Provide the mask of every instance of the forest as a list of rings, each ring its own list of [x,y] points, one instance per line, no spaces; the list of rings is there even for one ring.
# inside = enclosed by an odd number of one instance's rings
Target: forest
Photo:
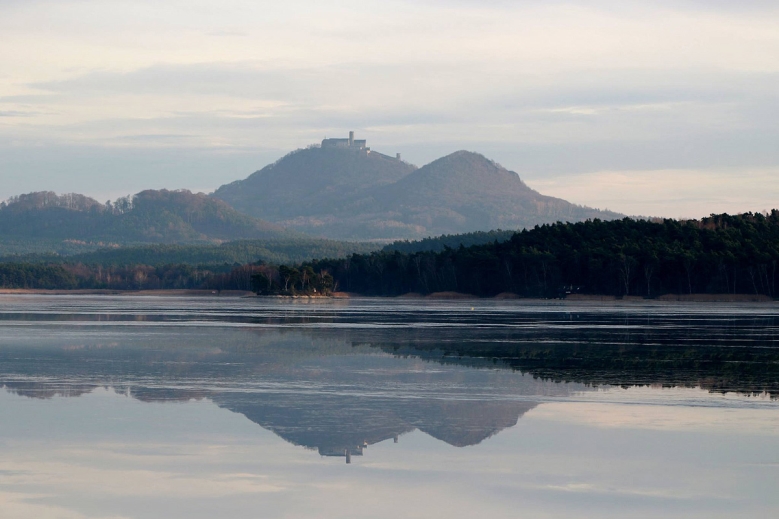
[[[481,245],[494,242],[503,242],[508,240],[517,232],[510,230],[502,230],[498,229],[489,231],[481,231],[459,234],[447,234],[436,237],[430,237],[419,240],[398,240],[382,248],[383,252],[391,252],[398,251],[404,253],[411,253],[425,251],[431,251],[438,252],[442,251],[446,248],[457,248],[461,246],[468,247],[475,245]]]
[[[333,287],[332,277],[325,273],[314,273],[310,267],[301,269],[283,266],[279,267],[258,262],[244,265],[206,265],[170,264],[155,266],[142,264],[130,265],[75,264],[65,263],[50,264],[30,263],[0,263],[0,288],[15,289],[90,290],[171,290],[190,289],[220,291],[225,290],[252,291],[259,293],[291,294],[302,293],[316,293],[327,294]]]
[[[72,264],[6,263],[0,263],[0,287],[16,289],[55,289],[60,290],[83,289],[138,290],[171,289],[196,289],[207,288],[209,282],[219,280],[223,277],[231,279],[231,284],[246,290],[250,289],[249,282],[241,283],[238,279],[238,269],[231,266],[217,267],[197,267],[181,264],[155,267],[147,265],[115,266]]]
[[[777,291],[776,274],[779,257],[779,211],[774,210],[769,213],[721,214],[698,220],[637,220],[628,218],[611,221],[594,220],[578,223],[560,223],[540,226],[516,233],[507,241],[433,251],[403,252],[386,250],[369,254],[355,254],[348,258],[335,260],[316,260],[303,264],[316,272],[326,272],[333,276],[335,289],[367,295],[395,296],[410,293],[426,294],[451,291],[486,297],[508,292],[524,297],[560,297],[570,293],[655,297],[664,294],[722,293],[761,294],[775,298]]]
[[[157,266],[174,264],[203,265],[246,264],[260,261],[273,264],[298,263],[314,258],[331,257],[343,257],[356,253],[366,253],[377,249],[376,245],[368,243],[339,241],[316,238],[294,238],[254,240],[238,240],[217,244],[152,244],[99,249],[95,251],[57,258],[57,261],[71,264],[130,265],[143,264]],[[30,256],[30,260],[48,262],[55,258],[44,255]]]
[[[373,296],[395,296],[411,293],[457,292],[485,298],[509,292],[520,297],[556,298],[572,294],[655,297],[665,294],[754,294],[776,297],[779,254],[779,210],[768,213],[723,214],[697,220],[594,220],[578,223],[556,223],[518,232],[502,242],[504,231],[495,232],[493,241],[466,247],[467,239],[483,239],[484,232],[462,240],[457,248],[445,244],[458,242],[455,236],[392,245],[412,252],[388,248],[338,259],[322,259],[278,265],[259,261],[244,264],[196,265],[176,263],[123,265],[108,263],[0,263],[0,286],[8,288],[49,288],[172,289],[251,290],[261,294],[327,294],[335,290]]]

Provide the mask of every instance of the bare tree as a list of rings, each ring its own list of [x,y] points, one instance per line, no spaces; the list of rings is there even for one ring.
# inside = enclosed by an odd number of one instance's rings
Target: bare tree
[[[630,284],[633,274],[633,270],[636,260],[630,256],[623,254],[619,254],[619,268],[620,276],[622,280],[624,285],[625,295],[629,295]]]
[[[649,263],[644,264],[644,273],[646,282],[647,292],[647,297],[651,297],[651,279],[653,275],[654,269],[654,265]]]

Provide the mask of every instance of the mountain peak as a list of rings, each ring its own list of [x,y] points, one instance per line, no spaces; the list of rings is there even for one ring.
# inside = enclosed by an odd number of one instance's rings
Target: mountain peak
[[[466,150],[458,150],[436,160],[460,159],[461,161],[462,159],[488,162],[493,164],[497,164],[495,162],[481,154],[477,152]]]
[[[223,186],[216,190],[212,196],[225,201],[237,209],[254,216],[280,222],[298,221],[298,228],[311,232],[318,225],[315,216],[335,214],[349,208],[369,203],[372,190],[388,185],[416,170],[416,166],[363,147],[333,146],[328,145],[323,147],[312,147],[295,151],[254,173],[247,178]]]
[[[459,150],[434,161],[424,167],[438,167],[445,166],[449,168],[456,168],[460,169],[467,168],[477,168],[473,171],[484,172],[508,172],[508,170],[498,163],[477,152],[463,150]]]
[[[419,168],[369,149],[365,143],[351,138],[323,141],[323,146],[296,151],[242,180],[220,187],[212,196],[224,200],[241,211],[305,232],[330,238],[353,239],[400,239],[498,229],[518,229],[559,221],[579,221],[589,218],[612,219],[622,215],[574,205],[563,200],[542,195],[528,187],[517,174],[479,153],[465,150],[456,151]]]

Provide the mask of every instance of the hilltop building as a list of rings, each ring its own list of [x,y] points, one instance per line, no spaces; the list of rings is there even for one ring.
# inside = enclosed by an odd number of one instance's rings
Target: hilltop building
[[[324,138],[321,143],[321,148],[332,148],[345,149],[365,152],[367,154],[373,153],[385,158],[391,159],[393,157],[377,152],[371,152],[371,148],[367,147],[367,141],[363,139],[358,140],[354,138],[354,131],[349,131],[349,138]],[[402,161],[400,153],[396,153],[395,160]]]
[[[366,140],[358,140],[354,139],[354,131],[349,131],[349,138],[327,138],[322,141],[321,146],[323,148],[344,148],[370,151],[366,144]]]

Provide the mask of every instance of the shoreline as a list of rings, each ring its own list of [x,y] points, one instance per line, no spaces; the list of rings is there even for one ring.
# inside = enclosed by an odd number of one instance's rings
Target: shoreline
[[[109,296],[114,295],[137,296],[180,297],[238,297],[253,296],[255,295],[252,291],[229,290],[219,291],[192,289],[171,289],[149,290],[125,290],[103,289],[76,289],[70,290],[48,289],[0,289],[0,295],[105,295]]]
[[[48,295],[52,296],[63,295],[173,297],[229,297],[318,300],[363,298],[382,299],[453,301],[462,300],[486,300],[539,301],[598,302],[622,304],[630,304],[654,302],[729,303],[773,303],[778,301],[766,295],[746,294],[665,294],[652,299],[641,296],[618,296],[578,294],[571,294],[564,298],[541,299],[537,298],[525,298],[513,293],[503,293],[488,297],[482,297],[456,292],[442,292],[425,295],[418,293],[410,293],[397,296],[367,296],[355,293],[337,292],[327,296],[310,294],[290,295],[257,295],[252,291],[230,290],[219,291],[194,289],[126,290],[104,289],[75,289],[71,290],[49,289],[10,289],[0,288],[0,295]]]

